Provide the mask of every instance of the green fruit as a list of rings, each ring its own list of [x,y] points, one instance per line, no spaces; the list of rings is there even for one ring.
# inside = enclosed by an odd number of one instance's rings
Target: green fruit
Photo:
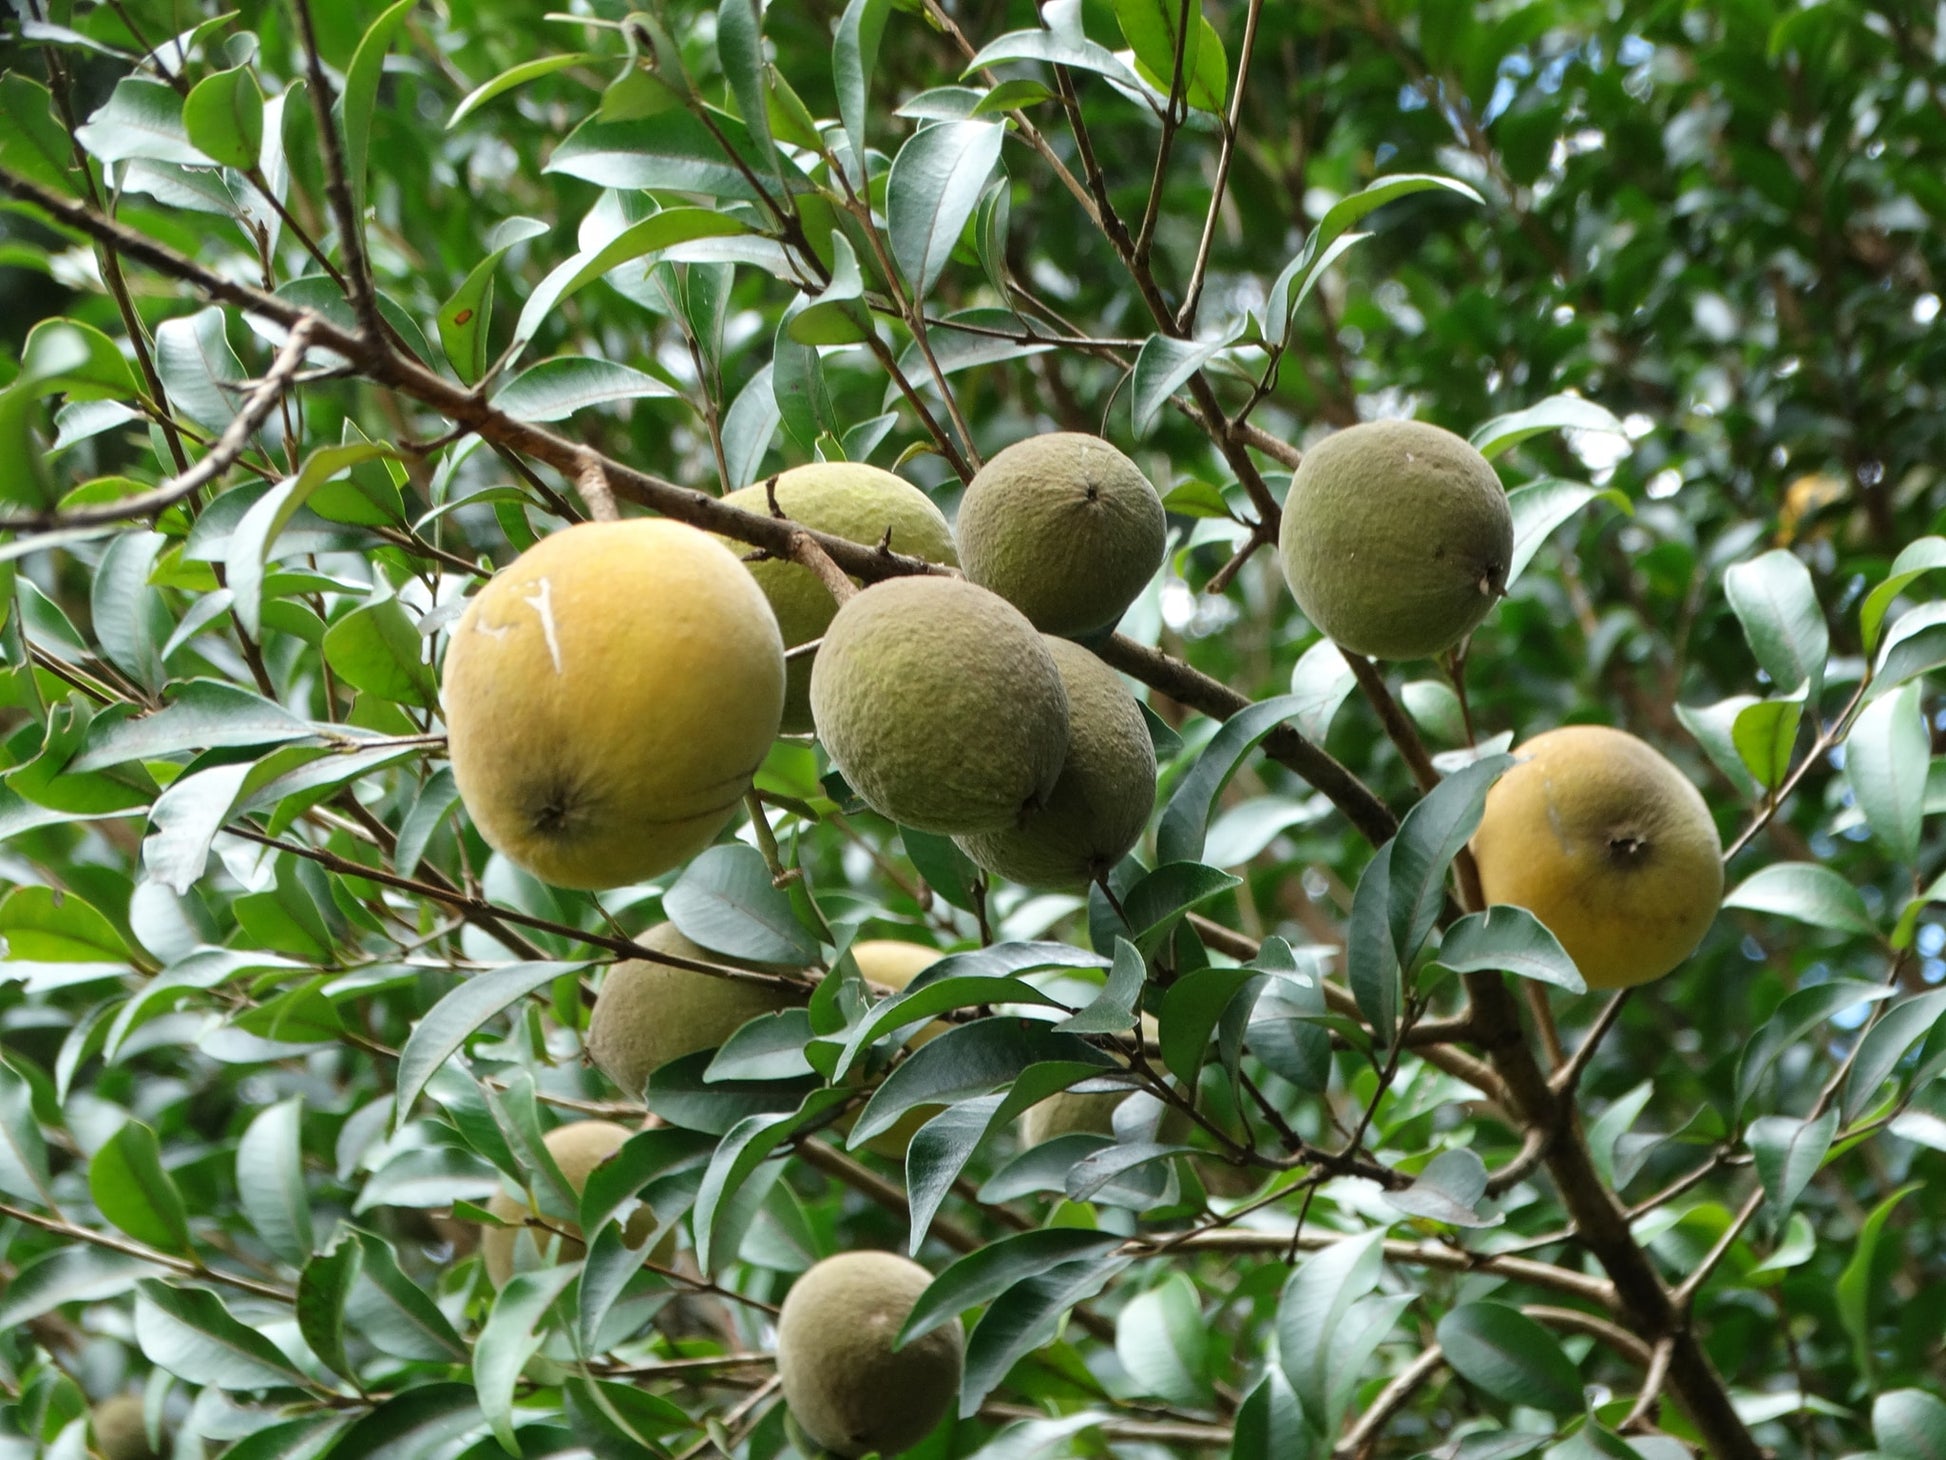
[[[468,606],[452,632],[441,691],[454,778],[467,812],[490,845],[533,875],[563,888],[596,889],[627,885],[670,869],[701,851],[736,813],[777,733],[784,692],[783,645],[770,607],[736,556],[710,535],[672,520],[639,518],[577,524],[544,538],[495,575]]]
[[[911,1309],[933,1279],[925,1267],[889,1253],[855,1250],[824,1259],[799,1278],[786,1296],[778,1321],[776,1358],[783,1396],[800,1428],[819,1445],[848,1460],[874,1451],[890,1457],[918,1445],[954,1407],[960,1386],[965,1341],[958,1319],[895,1350],[892,1344]]]
[[[501,1221],[518,1225],[485,1228],[481,1241],[481,1256],[493,1287],[503,1287],[520,1265],[516,1250],[524,1246],[526,1265],[540,1265],[543,1253],[552,1252],[547,1262],[577,1261],[585,1252],[577,1224],[550,1219],[547,1225],[523,1225],[538,1215],[524,1200],[499,1191],[488,1201],[487,1210]],[[556,1127],[542,1139],[569,1187],[579,1196],[594,1169],[617,1151],[633,1132],[616,1123],[588,1119]],[[654,1215],[645,1205],[636,1211],[624,1228],[624,1241],[632,1247],[645,1241],[656,1224]],[[671,1245],[666,1238],[661,1257],[652,1259],[665,1262]]]
[[[1464,439],[1430,424],[1387,419],[1342,429],[1305,453],[1284,504],[1279,546],[1284,573],[1305,616],[1344,650],[1384,659],[1409,659],[1433,656],[1453,646],[1481,622],[1504,592],[1514,544],[1508,498],[1489,462]]]
[[[849,784],[872,809],[909,827],[946,835],[1000,830],[1047,801],[1058,778],[1068,739],[1068,704],[1059,669],[1039,634],[1019,612],[998,596],[963,580],[925,576],[896,578],[867,588],[847,601],[834,618],[812,669],[811,700],[818,736]]]
[[[150,1441],[145,1421],[144,1400],[140,1394],[122,1393],[107,1398],[93,1407],[90,1419],[95,1450],[106,1460],[159,1460],[160,1452]]]
[[[990,459],[965,490],[955,528],[967,578],[1007,598],[1044,632],[1073,638],[1112,627],[1164,561],[1167,517],[1154,487],[1130,459],[1101,438],[1079,433],[1050,433],[1017,442]]]
[[[872,547],[884,543],[894,552],[956,566],[958,559],[950,527],[944,515],[921,490],[890,472],[860,463],[830,462],[802,466],[780,473],[770,485],[761,482],[726,495],[725,502],[757,514],[769,514],[771,490],[784,515],[809,528]],[[812,571],[791,561],[765,559],[746,563],[775,613],[787,650],[819,639],[838,608],[826,586]],[[787,686],[782,728],[786,733],[805,733],[813,729],[808,690],[813,655],[805,654],[787,660]],[[742,544],[731,545],[739,554],[748,551]]]
[[[718,1047],[749,1019],[805,1003],[808,993],[722,977],[645,960],[625,960],[608,969],[590,1017],[586,1045],[595,1064],[621,1091],[639,1100],[651,1074],[666,1063],[698,1051]],[[752,967],[699,948],[668,923],[658,925],[638,939],[645,947],[674,956],[732,967]]]
[[[1723,890],[1721,839],[1704,798],[1682,773],[1654,748],[1626,731],[1579,724],[1546,732],[1521,744],[1518,763],[1490,789],[1472,848],[1487,903],[1524,906],[1549,928],[1575,962],[1589,989],[1606,990],[1635,986],[1662,977],[1693,952],[1714,921]]]
[[[1044,806],[1025,815],[1017,826],[956,839],[968,856],[987,871],[1029,887],[1075,891],[1106,875],[1139,841],[1153,806],[1158,771],[1153,743],[1139,705],[1116,673],[1088,649],[1051,636],[1045,641],[1060,671],[1069,702],[1070,739],[1061,774]]]

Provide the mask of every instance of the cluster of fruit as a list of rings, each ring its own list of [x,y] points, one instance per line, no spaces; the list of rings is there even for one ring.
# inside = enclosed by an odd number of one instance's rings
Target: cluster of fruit
[[[1129,458],[1096,437],[1060,432],[1020,442],[995,456],[966,488],[955,529],[918,488],[870,466],[834,462],[799,468],[729,496],[731,504],[961,571],[891,578],[837,601],[823,578],[792,560],[743,557],[710,534],[659,518],[582,524],[547,537],[494,577],[457,624],[442,687],[454,772],[467,811],[495,849],[542,879],[575,889],[621,886],[666,872],[708,845],[734,815],[777,734],[812,731],[859,797],[899,825],[951,837],[984,869],[1027,886],[1075,890],[1099,880],[1137,844],[1153,808],[1158,766],[1135,697],[1086,645],[1111,630],[1163,561],[1167,521],[1155,489]],[[1472,848],[1487,901],[1526,906],[1557,936],[1592,987],[1624,987],[1666,974],[1700,942],[1721,897],[1720,840],[1702,797],[1666,759],[1630,734],[1583,725],[1536,736],[1491,792]],[[1303,611],[1345,651],[1389,659],[1437,656],[1470,635],[1504,592],[1515,543],[1507,498],[1490,464],[1462,438],[1418,422],[1378,422],[1341,431],[1308,452],[1287,494],[1279,545],[1283,571]],[[852,1253],[819,1264],[792,1286],[780,1319],[778,1361],[786,1400],[806,1433],[837,1454],[896,1453],[927,1434],[957,1392],[962,1339],[957,1322],[894,1351],[893,1340],[929,1275],[886,1254]],[[618,1087],[638,1096],[662,1064],[721,1044],[749,1019],[803,1003],[810,985],[715,977],[680,962],[726,963],[664,924],[641,941],[673,962],[629,960],[608,971],[589,1022],[589,1054]],[[1106,1131],[1124,1093],[1065,1093],[1036,1107],[1022,1124],[1028,1145],[1074,1129]],[[589,1120],[554,1130],[548,1148],[575,1190],[629,1133]],[[516,1258],[516,1244],[547,1228],[524,1202],[502,1195],[482,1248],[494,1283],[542,1255]],[[850,950],[869,984],[900,989],[939,956],[920,945],[866,941]],[[933,1110],[922,1107],[871,1146],[896,1158]],[[556,1258],[577,1253],[579,1231],[554,1224]]]

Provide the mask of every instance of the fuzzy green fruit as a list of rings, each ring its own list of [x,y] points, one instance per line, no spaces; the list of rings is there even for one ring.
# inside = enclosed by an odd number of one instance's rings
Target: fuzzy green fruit
[[[985,870],[1028,887],[1075,891],[1106,875],[1139,841],[1153,807],[1158,772],[1153,743],[1139,705],[1116,673],[1088,649],[1050,636],[1045,641],[1059,669],[1069,701],[1069,742],[1061,774],[1044,806],[1025,815],[1017,826],[957,838],[962,850]]]
[[[1049,433],[1014,443],[990,459],[967,487],[958,512],[956,532],[967,578],[1007,598],[1044,632],[1073,638],[1110,628],[1145,587],[1164,560],[1167,516],[1155,488],[1128,457],[1101,438],[1079,433]]]
[[[537,1265],[548,1243],[553,1242],[551,1262],[577,1261],[584,1253],[579,1226],[569,1222],[550,1222],[549,1227],[517,1225],[485,1228],[480,1242],[481,1255],[490,1281],[497,1290],[517,1271],[517,1245],[527,1246],[527,1261]],[[633,1132],[615,1123],[586,1119],[557,1127],[546,1134],[543,1141],[570,1188],[578,1195],[597,1166],[615,1153]],[[521,1199],[498,1191],[487,1203],[487,1211],[505,1223],[524,1223],[536,1217],[536,1211]],[[654,1215],[645,1205],[636,1211],[624,1228],[624,1241],[632,1247],[645,1241],[656,1224]],[[668,1238],[651,1259],[665,1263],[673,1244]],[[557,1227],[566,1234],[556,1241],[550,1227]]]
[[[769,514],[771,490],[782,513],[805,527],[873,547],[885,542],[895,552],[957,567],[958,558],[949,523],[924,492],[891,472],[860,463],[828,462],[797,467],[779,474],[772,484],[759,483],[728,494],[724,502],[754,513]],[[838,608],[827,588],[811,570],[790,561],[764,559],[746,564],[774,610],[787,651],[820,638]],[[809,690],[812,654],[788,659],[783,731],[804,734],[812,729]],[[729,545],[740,554],[748,550],[738,543]]]
[[[1720,836],[1702,795],[1676,767],[1647,743],[1622,730],[1579,724],[1536,735],[1516,749],[1521,760],[1490,789],[1471,847],[1487,902],[1523,906],[1549,928],[1574,960],[1590,990],[1632,987],[1662,977],[1693,952],[1713,923],[1723,890]]]
[[[1284,504],[1279,544],[1283,570],[1298,603],[1310,621],[1344,650],[1384,659],[1422,659],[1447,650],[1475,628],[1504,593],[1513,549],[1513,526],[1505,492],[1489,462],[1464,439],[1428,423],[1390,420],[1359,424],[1334,434],[1306,452]]]
[[[1004,599],[964,580],[927,576],[895,578],[862,590],[838,609],[812,669],[811,700],[817,731],[833,762],[860,797],[877,812],[911,828],[947,835],[1000,830],[1047,801],[1059,776],[1068,738],[1068,703],[1058,666],[1034,627]]]
[[[95,1451],[106,1460],[160,1460],[160,1452],[150,1442],[145,1419],[144,1400],[140,1394],[122,1393],[107,1398],[93,1407],[90,1418]]]
[[[651,1074],[666,1063],[697,1051],[718,1047],[749,1019],[805,1003],[810,993],[741,981],[645,960],[625,960],[608,969],[591,1013],[586,1042],[591,1059],[617,1087],[633,1098],[640,1098]],[[637,940],[656,952],[730,967],[751,967],[706,951],[683,936],[672,924],[661,923]]]
[[[706,533],[669,519],[579,523],[543,539],[494,576],[459,618],[446,656],[442,694],[453,773],[465,808],[487,841],[516,864],[557,887],[596,889],[627,885],[670,869],[705,848],[736,812],[777,732],[784,694],[783,645],[769,604],[737,557]]]
[[[913,1261],[884,1252],[854,1251],[823,1259],[798,1279],[786,1296],[778,1319],[776,1360],[783,1395],[793,1417],[809,1437],[838,1456],[896,1455],[918,1445],[953,1408],[960,1386],[965,1336],[957,1319],[894,1351],[893,1340],[933,1275]]]

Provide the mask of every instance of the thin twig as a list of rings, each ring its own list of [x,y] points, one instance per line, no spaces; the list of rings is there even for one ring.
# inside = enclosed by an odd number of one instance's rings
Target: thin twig
[[[597,453],[583,452],[583,464],[576,477],[577,489],[593,520],[607,522],[619,521],[620,515],[602,459]]]
[[[291,0],[300,28],[328,200],[341,234],[340,245],[345,258],[346,292],[363,338],[371,350],[389,354],[388,334],[378,310],[375,287],[366,252],[361,220],[347,173],[342,143],[332,116],[333,95],[324,71],[310,0]]]

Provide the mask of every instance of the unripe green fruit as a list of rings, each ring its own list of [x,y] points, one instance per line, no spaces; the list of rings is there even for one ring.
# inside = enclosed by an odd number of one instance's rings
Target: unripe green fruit
[[[992,873],[1029,887],[1075,891],[1106,875],[1139,840],[1154,804],[1157,768],[1153,742],[1137,702],[1116,673],[1088,649],[1051,636],[1046,643],[1060,671],[1069,702],[1069,742],[1061,773],[1045,805],[1026,814],[1017,826],[956,839],[972,861]]]
[[[1387,660],[1434,656],[1457,643],[1482,621],[1504,591],[1513,549],[1513,531],[1506,493],[1488,461],[1464,439],[1430,424],[1386,419],[1340,430],[1306,452],[1284,504],[1279,544],[1283,570],[1298,603],[1312,623],[1345,650]]]
[[[721,1046],[745,1021],[806,1002],[808,993],[722,977],[645,960],[625,960],[608,969],[590,1016],[586,1042],[590,1058],[617,1087],[633,1098],[640,1098],[651,1074],[666,1063],[695,1052]],[[647,948],[675,956],[733,967],[748,966],[700,948],[667,923],[655,926],[638,940]]]
[[[95,1450],[105,1460],[160,1460],[160,1451],[150,1443],[145,1421],[144,1402],[141,1394],[121,1393],[108,1398],[93,1407],[90,1418]]]
[[[1516,748],[1521,760],[1490,789],[1471,847],[1487,903],[1524,906],[1555,934],[1592,990],[1630,987],[1661,978],[1692,953],[1710,928],[1722,897],[1721,839],[1703,797],[1678,769],[1651,746],[1625,731],[1581,724],[1542,733]]]
[[[1082,433],[1048,433],[1015,443],[990,459],[965,490],[955,528],[967,578],[1005,597],[1046,633],[1079,637],[1112,627],[1162,564],[1166,549],[1166,514],[1155,488],[1130,459],[1103,439]]]
[[[1046,802],[1058,778],[1068,739],[1068,701],[1056,663],[1033,626],[1002,598],[963,580],[927,576],[894,578],[865,589],[843,604],[826,633],[812,670],[811,701],[819,738],[851,787],[875,811],[909,827],[945,835],[1000,830]]]
[[[887,1252],[855,1251],[826,1258],[800,1277],[786,1295],[778,1321],[776,1359],[783,1395],[793,1417],[809,1437],[838,1456],[896,1455],[917,1445],[950,1412],[959,1394],[965,1337],[957,1319],[894,1351],[893,1340],[933,1276],[918,1264]]]
[[[666,871],[703,849],[736,812],[777,731],[784,693],[783,645],[769,604],[737,557],[706,533],[667,519],[581,523],[546,537],[493,577],[460,617],[446,657],[442,693],[453,772],[466,809],[490,845],[533,874],[560,887],[595,889],[625,885]]]
[[[534,1262],[552,1241],[552,1262],[576,1261],[585,1253],[577,1224],[549,1219],[548,1227],[507,1226],[485,1228],[481,1241],[481,1255],[490,1281],[496,1289],[504,1286],[517,1269],[516,1250],[525,1243]],[[570,1188],[579,1196],[595,1167],[615,1153],[633,1132],[611,1121],[585,1120],[559,1126],[545,1134],[544,1143]],[[488,1201],[487,1210],[503,1222],[520,1224],[536,1217],[536,1211],[523,1200],[499,1191]],[[643,1205],[624,1227],[624,1241],[632,1247],[644,1242],[656,1224],[653,1212]],[[673,1244],[667,1239],[652,1260],[665,1262]],[[556,1240],[552,1228],[567,1234]]]
[[[861,463],[825,462],[793,468],[778,475],[772,484],[759,483],[728,494],[724,502],[758,514],[769,514],[771,490],[784,515],[806,527],[868,546],[886,543],[893,552],[957,567],[958,558],[949,523],[923,491],[890,472]],[[820,638],[838,608],[825,584],[810,570],[792,561],[765,559],[745,564],[774,609],[787,651]],[[782,730],[802,734],[813,729],[808,690],[813,655],[802,655],[787,661],[787,688]]]

